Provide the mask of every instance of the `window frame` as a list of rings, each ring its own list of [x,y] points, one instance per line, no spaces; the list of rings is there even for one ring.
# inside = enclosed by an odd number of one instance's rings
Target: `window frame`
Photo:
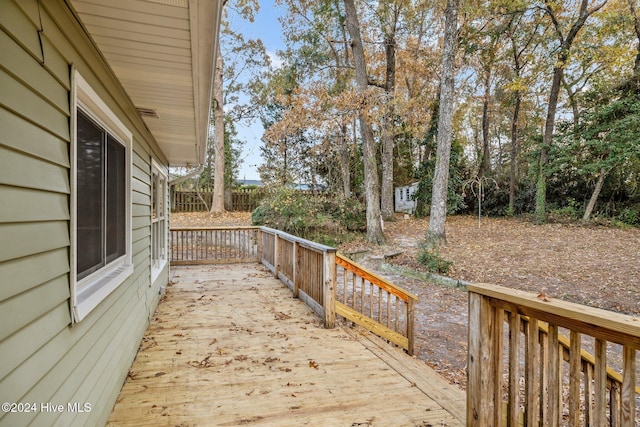
[[[168,204],[168,173],[165,167],[163,167],[154,159],[152,159],[151,178],[151,261],[152,278],[151,285],[155,281],[168,262],[168,223],[169,219]],[[156,196],[159,192],[163,193],[161,197]],[[157,180],[163,184],[159,186]],[[159,234],[158,230],[163,230]],[[156,251],[160,249],[159,253]]]
[[[71,306],[72,324],[82,320],[122,283],[133,274],[132,253],[132,221],[131,216],[132,208],[131,185],[133,136],[129,130],[107,105],[77,70],[72,69],[71,112],[70,128],[71,132],[70,213],[70,262]],[[77,267],[78,237],[77,228],[78,224],[77,211],[78,206],[77,183],[78,168],[77,161],[78,138],[77,131],[78,122],[77,115],[79,109],[104,131],[124,147],[125,189],[125,254],[113,260],[106,260],[104,265],[82,278],[78,278]],[[105,224],[103,233],[107,233]],[[108,185],[104,181],[103,186]]]

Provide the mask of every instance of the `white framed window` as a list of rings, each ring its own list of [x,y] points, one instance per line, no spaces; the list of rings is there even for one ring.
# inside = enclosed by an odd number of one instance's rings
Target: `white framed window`
[[[168,225],[167,176],[166,168],[162,168],[155,160],[152,160],[151,198],[152,204],[151,210],[152,216],[152,226],[151,231],[152,249],[151,253],[152,269],[152,283],[156,279],[161,270],[165,267],[167,260],[167,254],[168,236],[167,229]]]
[[[71,198],[71,275],[72,318],[74,322],[80,321],[133,273],[131,241],[131,166],[132,134],[78,72],[73,70],[71,131],[72,135]]]

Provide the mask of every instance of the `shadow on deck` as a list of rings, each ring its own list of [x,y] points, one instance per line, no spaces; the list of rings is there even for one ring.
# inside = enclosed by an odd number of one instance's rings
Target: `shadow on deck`
[[[206,425],[227,426],[244,425],[277,426],[461,426],[465,423],[465,393],[448,383],[424,364],[367,332],[339,325],[334,329],[325,329],[322,320],[301,301],[292,297],[291,291],[260,264],[172,267],[172,283],[156,312],[109,420],[108,425]]]

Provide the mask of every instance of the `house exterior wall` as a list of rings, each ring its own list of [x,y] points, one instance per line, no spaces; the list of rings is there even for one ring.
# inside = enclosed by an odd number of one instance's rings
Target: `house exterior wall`
[[[168,265],[151,284],[151,199],[150,182],[152,158],[162,165],[167,163],[122,88],[63,0],[0,0],[0,171],[0,401],[34,405],[17,412],[0,411],[0,425],[103,425],[107,420],[159,298],[159,288],[168,282]],[[71,323],[71,181],[71,139],[70,120],[72,92],[72,65],[88,81],[101,98],[133,134],[131,177],[131,243],[134,272],[80,322]],[[52,412],[52,405],[63,405],[63,410]]]

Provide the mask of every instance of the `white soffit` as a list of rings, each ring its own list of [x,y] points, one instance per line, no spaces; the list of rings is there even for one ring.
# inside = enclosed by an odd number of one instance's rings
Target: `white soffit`
[[[210,114],[215,46],[220,20],[222,2],[218,0],[70,0],[80,19],[134,103],[145,123],[172,165],[198,165],[204,161]]]

